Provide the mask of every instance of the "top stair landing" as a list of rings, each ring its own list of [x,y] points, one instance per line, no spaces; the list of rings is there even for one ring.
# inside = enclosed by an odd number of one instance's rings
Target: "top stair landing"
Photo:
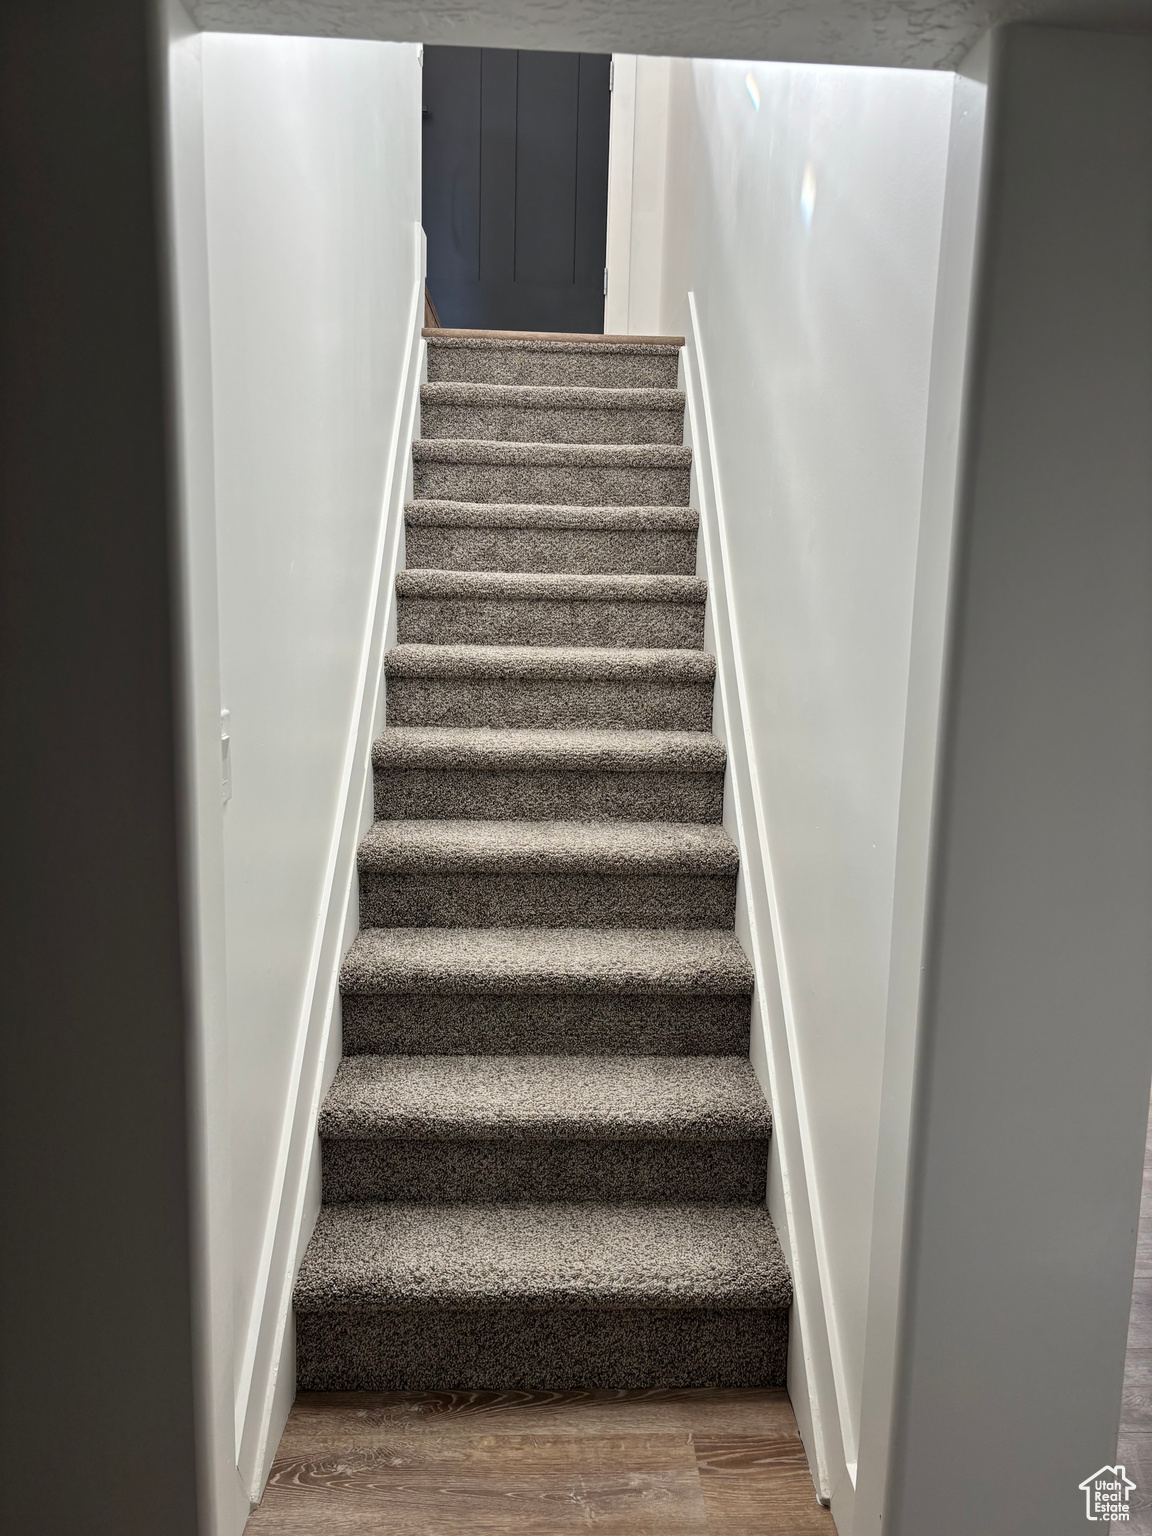
[[[675,389],[682,338],[424,329],[428,347],[428,382],[433,383],[464,383],[622,388]]]

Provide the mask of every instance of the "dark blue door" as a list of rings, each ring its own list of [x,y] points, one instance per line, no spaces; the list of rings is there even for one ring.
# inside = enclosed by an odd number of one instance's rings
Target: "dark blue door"
[[[428,239],[428,284],[442,324],[449,327],[602,333],[608,174],[609,58],[602,55],[438,47],[424,48],[423,221]]]

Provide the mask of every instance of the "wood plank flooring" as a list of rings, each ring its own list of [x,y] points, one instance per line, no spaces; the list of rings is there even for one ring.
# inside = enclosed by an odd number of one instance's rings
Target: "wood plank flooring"
[[[1131,1499],[1129,1522],[1112,1522],[1111,1531],[1129,1536],[1152,1536],[1152,1123],[1150,1119],[1146,1148],[1133,1294],[1128,1337],[1122,1411],[1117,1459],[1138,1486]]]
[[[459,1536],[464,1533],[554,1536],[593,1528],[604,1536],[716,1536],[836,1536],[831,1514],[819,1505],[788,1397],[784,1391],[655,1389],[636,1391],[366,1393],[299,1394],[293,1407],[262,1503],[249,1519],[245,1536]]]

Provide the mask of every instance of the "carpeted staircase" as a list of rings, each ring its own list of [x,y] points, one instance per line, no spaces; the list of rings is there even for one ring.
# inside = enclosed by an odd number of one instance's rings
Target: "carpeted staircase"
[[[715,664],[703,649],[706,584],[695,575],[697,534],[674,343],[431,334],[398,603],[398,643],[387,659],[387,727],[373,750],[376,819],[359,852],[361,930],[341,972],[344,1059],[320,1112],[324,1203],[295,1288],[298,1386],[310,1390],[782,1385],[792,1285],[764,1201],[771,1116],[748,1060],[751,967],[733,933],[738,852],[721,826],[725,749],[711,733]]]

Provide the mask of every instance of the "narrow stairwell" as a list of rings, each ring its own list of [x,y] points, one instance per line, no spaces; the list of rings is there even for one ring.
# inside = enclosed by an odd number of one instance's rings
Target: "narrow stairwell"
[[[715,662],[703,649],[706,584],[698,577],[676,346],[666,342],[431,334],[398,603],[398,643],[387,659],[387,725],[373,752],[376,820],[359,853],[361,930],[341,971],[344,1058],[321,1110],[323,1205],[295,1287],[298,1383],[305,1391],[783,1385],[791,1283],[764,1201],[771,1117],[748,1060],[752,970],[733,933],[738,855],[721,824],[725,748],[711,733]]]

